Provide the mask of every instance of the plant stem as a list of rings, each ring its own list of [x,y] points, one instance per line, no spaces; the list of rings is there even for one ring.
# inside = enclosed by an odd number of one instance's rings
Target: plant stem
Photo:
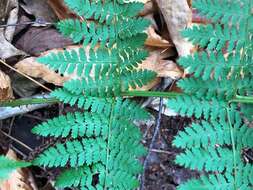
[[[153,97],[170,98],[174,98],[180,95],[182,95],[182,93],[170,92],[153,91],[125,91],[127,92],[122,92],[122,96],[126,96],[141,97]]]
[[[253,104],[253,96],[241,96],[237,95],[235,99],[230,100],[230,103],[240,103]]]
[[[32,98],[30,99],[20,99],[9,101],[5,101],[1,102],[0,100],[0,107],[15,107],[25,105],[35,104],[54,103],[58,103],[61,101],[55,98]],[[142,97],[153,97],[170,98],[174,98],[184,94],[182,93],[170,92],[150,91],[128,91],[120,93],[123,96]],[[236,98],[233,99],[228,102],[233,103],[240,103],[253,104],[253,97],[251,96],[241,96],[237,95]]]
[[[56,103],[61,102],[57,99],[55,98],[33,98],[29,99],[19,99],[11,101],[6,101],[0,102],[0,107],[14,107],[26,105],[35,104],[53,103]]]

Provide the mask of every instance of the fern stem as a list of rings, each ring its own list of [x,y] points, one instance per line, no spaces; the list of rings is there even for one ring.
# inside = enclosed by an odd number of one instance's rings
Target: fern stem
[[[16,107],[26,105],[38,104],[51,103],[59,103],[60,101],[58,99],[54,98],[32,98],[28,99],[20,99],[8,101],[4,101],[0,102],[0,107]]]
[[[230,131],[231,140],[232,144],[233,157],[234,173],[234,190],[238,189],[237,188],[237,178],[236,180],[237,173],[236,168],[237,166],[236,161],[237,163],[236,158],[236,149],[235,144],[234,133],[234,129],[232,125],[230,115],[228,107],[227,109],[227,114],[228,120]]]
[[[169,92],[153,91],[125,91],[127,92],[122,92],[122,96],[126,96],[143,97],[153,97],[170,98],[174,98],[180,95],[183,95],[180,93],[173,92]]]
[[[8,101],[4,101],[0,102],[0,107],[15,107],[19,106],[36,104],[53,103],[58,103],[61,101],[55,98],[31,98],[29,99],[20,99]],[[181,95],[183,95],[182,93],[170,92],[150,91],[127,91],[120,94],[123,96],[143,97],[154,97],[171,98],[175,98]],[[235,99],[230,100],[229,103],[240,103],[253,104],[253,97],[243,96],[241,96],[237,95]]]
[[[251,96],[241,96],[237,95],[236,98],[231,100],[230,103],[240,103],[253,104],[253,97]]]

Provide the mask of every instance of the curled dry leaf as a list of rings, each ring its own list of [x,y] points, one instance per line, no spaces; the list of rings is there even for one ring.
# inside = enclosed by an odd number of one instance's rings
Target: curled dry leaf
[[[192,13],[187,1],[185,0],[156,0],[159,7],[163,15],[169,31],[170,32],[170,36],[173,41],[180,56],[185,56],[189,54],[190,54],[192,48],[192,44],[186,41],[180,34],[181,31],[185,28],[191,24]]]
[[[164,39],[154,31],[156,30],[151,26],[147,29],[146,33],[148,34],[148,37],[145,43],[145,45],[153,47],[163,48],[167,48],[173,45],[169,43],[170,42]]]
[[[12,98],[13,98],[13,93],[11,85],[11,81],[8,75],[7,75],[0,70],[0,101],[8,100]]]
[[[35,190],[38,188],[33,188],[30,182],[31,175],[28,170],[22,169],[17,169],[17,170],[10,174],[10,176],[8,180],[3,181],[0,185],[0,190]],[[16,160],[17,160],[17,157],[14,151],[10,150],[9,150],[6,156],[11,159]]]
[[[177,65],[172,61],[168,60],[164,60],[162,59],[162,55],[160,50],[158,50],[150,53],[150,56],[144,61],[140,64],[139,68],[142,69],[146,69],[151,70],[156,72],[158,77],[169,77],[173,79],[176,79],[182,77],[183,73]]]
[[[20,50],[16,49],[11,43],[14,34],[15,28],[15,27],[11,26],[13,27],[1,28],[0,29],[0,45],[1,43],[0,50],[0,58],[5,59],[9,58],[13,56],[20,55],[24,55],[25,53]],[[0,21],[2,21],[6,24],[14,24],[17,22],[18,16],[18,1],[16,0],[0,0]]]

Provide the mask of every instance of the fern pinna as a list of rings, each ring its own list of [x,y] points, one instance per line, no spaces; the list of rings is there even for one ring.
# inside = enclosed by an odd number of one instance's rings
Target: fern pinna
[[[150,115],[133,102],[120,98],[123,92],[145,85],[157,75],[153,71],[139,70],[138,66],[149,54],[143,48],[146,37],[144,30],[149,26],[149,21],[138,17],[138,12],[142,10],[144,4],[136,2],[127,3],[122,0],[65,0],[66,5],[78,15],[80,19],[69,19],[58,22],[57,27],[63,35],[72,38],[74,42],[84,45],[77,50],[65,50],[58,54],[53,53],[38,59],[39,62],[62,74],[75,74],[74,78],[64,84],[63,88],[55,90],[52,95],[63,102],[72,105],[76,105],[85,111],[72,113],[52,119],[35,127],[32,132],[45,137],[51,137],[64,139],[63,143],[58,143],[44,151],[34,160],[34,164],[50,167],[63,167],[67,168],[56,178],[56,187],[73,187],[84,190],[117,190],[125,190],[136,189],[138,185],[137,174],[142,171],[142,167],[137,158],[146,154],[146,149],[140,144],[141,134],[138,128],[132,122],[137,119],[147,119]]]
[[[196,179],[191,180],[179,186],[179,190],[195,190],[199,189],[214,190],[248,190],[253,189],[253,166],[244,154],[245,150],[253,147],[253,128],[246,125],[253,121],[252,114],[253,107],[252,104],[239,104],[234,100],[244,96],[245,100],[252,95],[253,83],[252,44],[253,24],[252,26],[253,17],[252,12],[253,4],[253,0],[194,0],[193,5],[198,9],[200,14],[212,22],[206,25],[196,26],[186,30],[182,34],[196,45],[203,49],[203,50],[190,56],[181,58],[178,63],[192,73],[192,77],[183,79],[179,81],[178,85],[184,90],[185,94],[169,101],[168,106],[176,111],[182,116],[195,117],[196,121],[191,127],[187,127],[177,135],[173,142],[176,147],[183,148],[186,151],[180,154],[176,157],[176,163],[187,168],[209,172]]]

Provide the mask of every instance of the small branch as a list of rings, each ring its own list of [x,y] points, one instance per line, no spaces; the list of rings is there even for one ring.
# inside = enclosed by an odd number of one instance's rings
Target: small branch
[[[154,131],[154,133],[149,147],[148,154],[145,159],[144,162],[144,170],[143,174],[141,178],[141,185],[140,190],[144,190],[145,186],[145,172],[148,164],[149,158],[153,149],[157,136],[160,130],[161,119],[163,103],[163,98],[160,98],[159,109],[158,117],[156,121],[155,133]]]
[[[29,104],[29,101],[26,99],[15,100],[11,102],[5,102],[0,103],[0,120],[6,119],[17,115],[23,114],[39,109],[46,107],[53,103],[57,103],[56,101],[52,101],[50,98],[50,101],[44,101],[50,96],[48,95],[38,95],[33,97],[37,100],[32,102],[34,103],[36,102],[37,104]],[[17,105],[20,107],[3,107],[3,105],[9,105],[7,106],[13,105]],[[42,102],[38,102],[38,100],[40,101]]]

